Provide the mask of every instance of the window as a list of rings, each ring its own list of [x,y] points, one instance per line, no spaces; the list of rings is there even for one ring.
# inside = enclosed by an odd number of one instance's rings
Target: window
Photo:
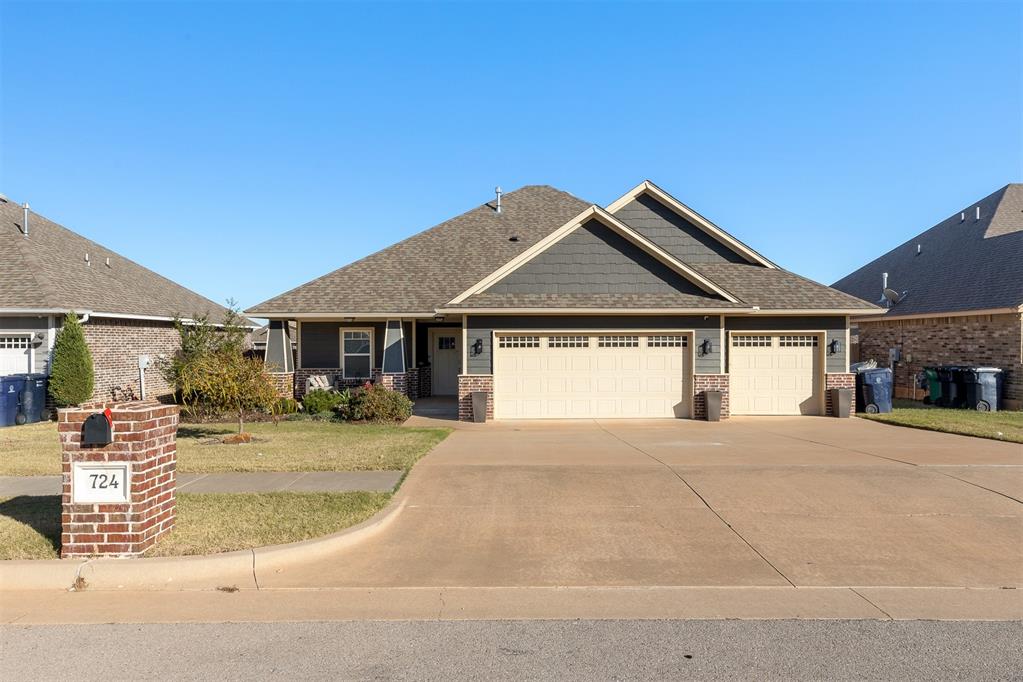
[[[372,373],[372,343],[371,332],[367,330],[343,331],[342,366],[344,378],[370,378]]]
[[[551,336],[548,340],[548,347],[553,348],[589,348],[589,337],[585,336]]]
[[[30,337],[26,336],[0,336],[0,349],[28,349],[30,346]]]
[[[454,350],[456,347],[456,338],[451,336],[438,336],[438,350]]]
[[[655,335],[647,337],[647,347],[687,347],[687,338],[681,335]]]
[[[603,348],[614,348],[639,347],[639,336],[598,336],[598,347]]]
[[[732,335],[732,347],[772,347],[771,336],[750,335]]]
[[[788,336],[779,336],[779,347],[818,347],[818,337],[815,335],[790,335]]]
[[[536,336],[502,336],[498,338],[499,344],[499,348],[540,348],[540,337]]]

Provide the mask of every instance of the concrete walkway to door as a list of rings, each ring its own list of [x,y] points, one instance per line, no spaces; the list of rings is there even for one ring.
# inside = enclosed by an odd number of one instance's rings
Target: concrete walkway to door
[[[405,484],[406,507],[388,528],[361,544],[315,562],[287,568],[262,582],[260,587],[695,586],[902,586],[1023,587],[1023,449],[1018,445],[895,427],[866,421],[807,418],[735,418],[719,423],[668,420],[656,421],[504,422],[460,428],[415,467]]]

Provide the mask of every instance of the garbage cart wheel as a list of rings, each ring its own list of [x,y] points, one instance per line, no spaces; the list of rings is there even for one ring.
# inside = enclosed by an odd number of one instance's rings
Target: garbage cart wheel
[[[877,405],[872,403],[867,405],[865,411],[870,414],[875,414],[879,413],[879,409]]]
[[[15,425],[24,425],[27,421],[26,415],[22,413],[18,413],[15,418]]]
[[[986,401],[982,400],[977,403],[976,410],[980,412],[989,412],[991,409],[991,405]]]

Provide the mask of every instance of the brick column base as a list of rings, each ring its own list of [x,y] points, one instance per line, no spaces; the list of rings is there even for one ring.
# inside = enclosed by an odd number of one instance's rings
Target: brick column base
[[[729,374],[696,374],[693,380],[693,419],[707,420],[706,399],[705,392],[711,390],[721,391],[722,395],[720,419],[726,419],[730,416],[729,405]]]
[[[473,421],[472,398],[471,393],[477,391],[484,391],[488,393],[486,420],[493,420],[493,375],[458,375],[458,417],[460,421]]]
[[[385,388],[408,395],[408,377],[407,373],[389,373],[385,374],[381,374],[376,377],[377,383]]]
[[[825,412],[826,416],[839,416],[834,413],[831,396],[831,389],[842,388],[846,388],[855,390],[855,374],[847,373],[826,374],[825,391]],[[850,411],[855,411],[855,396],[850,402]]]
[[[295,377],[294,373],[269,373],[277,392],[278,397],[283,398],[293,398],[295,394]]]
[[[432,395],[432,370],[431,366],[427,365],[418,368],[418,379],[419,393],[418,397],[422,398],[431,397]]]
[[[58,415],[58,431],[61,443],[63,475],[61,557],[109,556],[128,557],[141,555],[175,525],[175,503],[176,438],[179,408],[175,405],[164,405],[154,401],[136,401],[125,403],[95,403],[76,408],[60,409]],[[75,498],[73,470],[75,463],[124,463],[128,465],[129,477],[126,483],[127,490],[114,490],[126,496],[127,502],[111,503],[72,503]],[[81,446],[82,428],[87,416],[110,408],[112,442],[105,446]],[[85,491],[78,491],[79,498]]]
[[[406,394],[409,399],[414,401],[418,399],[420,390],[419,385],[419,370],[416,368],[409,368],[406,373]]]

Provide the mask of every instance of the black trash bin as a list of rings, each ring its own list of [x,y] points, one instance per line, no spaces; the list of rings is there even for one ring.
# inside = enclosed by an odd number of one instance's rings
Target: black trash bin
[[[961,372],[962,368],[959,366],[940,366],[936,368],[938,380],[941,386],[941,396],[937,401],[938,405],[943,407],[958,408],[964,404],[963,385],[961,382]]]
[[[1002,385],[1002,369],[990,367],[967,367],[960,370],[960,377],[963,390],[963,408],[986,412],[991,411],[997,411]]]
[[[873,368],[860,371],[856,376],[857,398],[857,411],[868,413],[887,413],[892,411],[892,401],[893,381],[892,370],[888,368]]]
[[[22,388],[20,414],[28,424],[47,420],[49,415],[46,409],[47,385],[48,379],[46,374],[26,374],[24,388]]]

